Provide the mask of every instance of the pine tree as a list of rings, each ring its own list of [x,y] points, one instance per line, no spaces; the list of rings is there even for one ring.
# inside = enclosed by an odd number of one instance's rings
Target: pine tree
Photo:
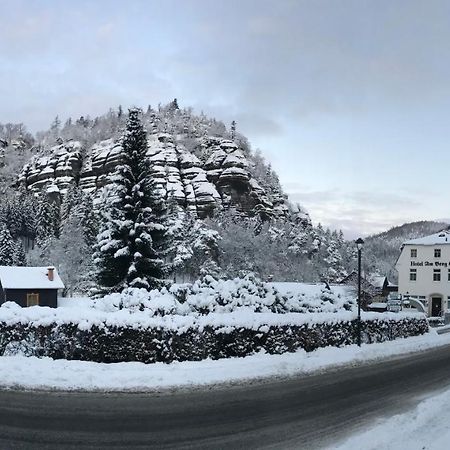
[[[164,262],[162,258],[162,251],[165,235],[164,219],[165,209],[164,201],[156,195],[155,180],[150,176],[148,163],[146,159],[147,143],[147,136],[140,119],[140,109],[130,109],[125,134],[122,139],[123,155],[123,163],[118,169],[115,177],[117,186],[116,198],[98,237],[95,259],[98,269],[98,283],[111,291],[119,291],[127,287],[139,287],[149,289],[157,288],[162,285]]]
[[[8,229],[3,225],[0,231],[0,266],[10,266],[14,265],[14,257],[16,248],[15,243]]]
[[[169,103],[168,108],[170,112],[175,112],[173,111],[179,110],[179,106],[178,103],[177,98],[173,98],[175,99],[173,101]]]
[[[91,197],[87,194],[83,194],[82,198],[82,202],[80,206],[80,213],[82,229],[86,243],[92,248],[95,244],[97,240],[97,236],[99,229],[99,216],[96,209],[94,208],[93,203]]]
[[[14,265],[19,266],[25,266],[26,264],[26,257],[24,247],[21,240],[20,239],[13,244],[15,244],[14,255],[13,254]]]
[[[60,122],[59,116],[56,116],[50,127],[51,130],[57,132],[59,131],[61,124],[61,120]]]
[[[13,237],[14,239],[20,234],[21,224],[21,218],[22,214],[21,207],[20,203],[16,202],[15,199],[10,199],[6,202],[5,209],[5,222],[8,229]]]
[[[50,214],[52,226],[52,235],[58,238],[60,234],[61,218],[60,209],[60,205],[56,202],[52,201],[54,202],[50,202]]]
[[[59,237],[60,216],[59,207],[57,203],[49,201],[48,197],[43,197],[39,206],[37,216],[37,242],[40,247],[43,247],[47,241],[53,237]]]
[[[236,122],[234,119],[231,123],[231,129],[230,127],[231,135],[231,139],[234,140],[236,136]]]
[[[60,219],[63,223],[70,217],[72,213],[77,212],[73,210],[79,209],[82,202],[82,192],[80,188],[75,185],[71,185],[68,189],[60,208]]]

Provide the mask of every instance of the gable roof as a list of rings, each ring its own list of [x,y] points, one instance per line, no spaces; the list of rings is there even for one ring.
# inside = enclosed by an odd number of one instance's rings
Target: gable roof
[[[47,275],[48,271],[48,266],[44,267],[26,267],[4,266],[0,266],[0,282],[3,289],[63,289],[64,285],[55,268],[53,273],[54,273],[53,281],[49,280]]]
[[[372,296],[376,294],[379,289],[370,282],[367,278],[362,275],[361,278],[361,286],[362,292],[368,294]],[[358,282],[358,274],[356,271],[352,271],[349,275],[340,281],[339,284],[350,285],[357,286]]]
[[[403,243],[406,245],[450,245],[450,230],[444,230],[437,233],[427,236],[420,238],[409,240]]]
[[[373,275],[368,277],[368,281],[375,287],[381,289],[384,287],[385,283],[389,284],[389,281],[388,281],[386,276],[377,275]]]

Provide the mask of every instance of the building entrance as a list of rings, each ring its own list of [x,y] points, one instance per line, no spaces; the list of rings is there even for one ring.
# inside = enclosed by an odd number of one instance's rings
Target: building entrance
[[[432,317],[436,317],[441,316],[442,312],[442,298],[440,297],[432,297],[431,302],[431,315]]]

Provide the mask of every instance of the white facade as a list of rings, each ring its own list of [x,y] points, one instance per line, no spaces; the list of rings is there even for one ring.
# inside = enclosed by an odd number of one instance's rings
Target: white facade
[[[448,309],[450,309],[450,231],[446,230],[432,235],[421,238],[408,241],[403,244],[400,256],[396,264],[396,268],[399,276],[398,283],[399,293],[404,296],[408,295],[422,302],[428,310],[428,316],[440,316]]]

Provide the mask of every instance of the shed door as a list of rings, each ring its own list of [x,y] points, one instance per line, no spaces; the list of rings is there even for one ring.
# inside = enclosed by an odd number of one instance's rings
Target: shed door
[[[37,293],[27,293],[27,306],[34,306],[39,305],[39,294]]]

